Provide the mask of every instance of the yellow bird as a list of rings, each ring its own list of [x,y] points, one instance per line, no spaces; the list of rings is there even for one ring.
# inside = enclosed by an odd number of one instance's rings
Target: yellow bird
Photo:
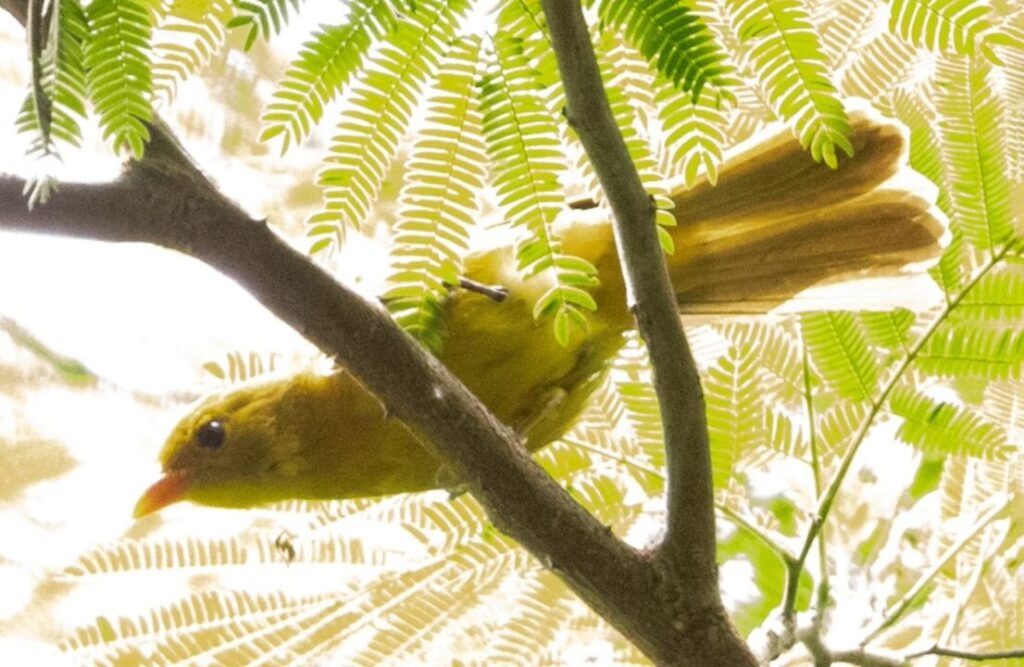
[[[679,226],[672,230],[677,251],[668,259],[671,276],[684,311],[765,312],[813,284],[850,275],[888,273],[936,255],[947,230],[926,195],[910,191],[924,180],[908,169],[905,129],[873,113],[855,112],[851,117],[855,155],[834,171],[815,163],[784,130],[739,146],[723,163],[716,187],[706,182],[673,193]],[[386,495],[446,486],[443,464],[401,423],[386,416],[380,403],[350,375],[342,371],[326,376],[307,373],[242,388],[207,399],[173,429],[160,455],[164,475],[137,501],[136,518],[182,500],[213,506],[246,507],[287,499],[331,499]],[[600,284],[592,293],[598,305],[587,333],[560,347],[545,323],[536,323],[531,314],[533,301],[547,288],[544,274],[525,280],[516,274],[511,248],[479,253],[467,259],[465,278],[506,288],[509,297],[500,302],[471,290],[453,290],[445,305],[449,333],[439,359],[499,418],[517,431],[532,452],[560,437],[579,414],[607,362],[623,343],[623,333],[632,327],[610,226],[581,214],[562,234],[563,251],[586,259],[597,267]]]

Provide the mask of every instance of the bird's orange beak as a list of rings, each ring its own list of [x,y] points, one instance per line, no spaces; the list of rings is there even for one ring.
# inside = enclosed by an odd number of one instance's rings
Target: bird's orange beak
[[[137,502],[133,514],[134,518],[138,519],[157,511],[182,499],[189,486],[189,478],[186,472],[182,470],[167,471],[164,476],[146,490]]]

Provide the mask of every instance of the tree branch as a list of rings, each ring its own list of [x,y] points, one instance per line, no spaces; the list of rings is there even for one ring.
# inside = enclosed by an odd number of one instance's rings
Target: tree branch
[[[237,205],[225,198],[197,168],[165,125],[158,121],[150,129],[152,139],[142,160],[131,163],[115,182],[100,184],[63,183],[45,206],[29,211],[22,195],[25,179],[0,174],[0,229],[53,234],[116,242],[148,242],[190,254],[239,282],[267,308],[340,363],[382,400],[390,414],[422,433],[485,508],[491,520],[565,580],[580,597],[659,664],[695,666],[748,664],[743,644],[734,633],[716,597],[702,608],[678,604],[691,598],[696,583],[706,592],[714,587],[714,530],[700,538],[711,543],[710,555],[702,546],[699,572],[665,567],[665,563],[628,547],[577,504],[531,460],[518,440],[444,367],[393,324],[385,312],[344,287],[276,235],[265,222],[252,220]],[[0,5],[24,23],[24,1],[0,0]],[[676,513],[671,533],[676,536],[687,524]],[[652,317],[643,305],[642,320]]]
[[[714,636],[728,662],[703,664],[755,665],[755,660],[731,626],[723,610],[718,585],[712,474],[704,401],[697,369],[680,321],[676,299],[657,234],[654,203],[644,187],[616,123],[607,98],[579,0],[542,0],[567,100],[566,116],[581,140],[613,211],[613,226],[626,286],[628,304],[650,353],[654,385],[662,410],[668,477],[668,516],[666,536],[657,557],[684,583],[679,602],[681,614],[703,625],[701,631]]]
[[[979,652],[960,650],[951,648],[941,647],[936,645],[926,650],[906,655],[907,660],[911,660],[932,655],[944,657],[950,657],[973,661],[981,661],[1024,658],[1024,648],[1012,650],[987,652]]]

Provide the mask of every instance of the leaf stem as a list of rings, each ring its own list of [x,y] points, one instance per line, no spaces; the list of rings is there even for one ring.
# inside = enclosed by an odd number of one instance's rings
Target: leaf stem
[[[883,613],[880,619],[865,634],[861,644],[865,644],[873,639],[882,631],[897,621],[914,604],[921,593],[958,552],[972,540],[986,526],[1009,505],[1009,498],[1005,496],[994,500],[989,508],[984,511],[971,528],[958,540],[947,548],[945,552],[928,570],[924,572],[910,589],[903,595],[899,601],[889,606]]]
[[[988,272],[1002,261],[1015,245],[1008,243],[993,254],[989,259],[954,298],[950,300],[939,315],[930,323],[899,364],[874,401],[843,458],[837,471],[819,502],[819,505],[798,557],[797,574],[802,570],[812,545],[821,532],[848,471],[856,454],[879,413],[892,391],[935,332],[962,300]]]

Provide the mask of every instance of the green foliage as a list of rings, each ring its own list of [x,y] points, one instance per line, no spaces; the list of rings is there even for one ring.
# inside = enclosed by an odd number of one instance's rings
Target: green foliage
[[[1016,326],[997,326],[987,323],[963,322],[943,326],[929,339],[917,358],[918,366],[924,371],[944,377],[975,376],[991,379],[1019,378],[1024,364],[1024,331]]]
[[[799,0],[730,0],[729,5],[739,40],[752,43],[751,58],[758,73],[759,80],[774,108],[785,119],[793,123],[796,136],[816,161],[822,161],[834,169],[838,166],[837,148],[852,157],[853,149],[850,139],[852,131],[843,106],[830,79],[821,47],[808,13]]]
[[[612,395],[621,403],[623,418],[630,430],[633,438],[648,456],[653,466],[660,469],[664,462],[664,440],[660,405],[650,379],[650,362],[646,348],[638,335],[631,334],[615,362],[615,375]]]
[[[309,233],[315,240],[309,252],[314,253],[325,249],[342,236],[345,225],[361,226],[374,201],[388,167],[409,124],[427,80],[435,73],[460,18],[469,7],[465,1],[423,0],[380,45],[372,68],[363,69],[354,84],[348,101],[352,106],[338,124],[329,146],[326,167],[318,175],[318,184],[324,189],[325,209],[311,217]]]
[[[731,75],[732,68],[726,63],[724,54],[704,24],[688,6],[675,0],[602,0],[597,7],[602,21],[625,36],[662,75],[680,89],[691,93],[694,100],[698,100],[705,87],[718,104],[735,99],[729,89],[735,82]]]
[[[637,94],[637,89],[643,90],[649,86],[649,81],[637,80],[636,60],[616,36],[605,30],[597,40],[595,48],[608,99],[612,112],[631,158],[647,191],[655,205],[655,220],[658,227],[659,241],[664,251],[669,254],[674,253],[674,243],[667,229],[678,225],[673,212],[674,206],[664,174],[660,171],[650,148],[651,142],[642,133],[645,129],[640,121],[649,105],[644,104],[643,93]]]
[[[443,330],[442,302],[449,289],[459,284],[462,271],[462,258],[468,247],[469,232],[475,224],[476,194],[483,186],[485,157],[481,134],[481,120],[474,88],[481,42],[477,36],[462,41],[452,49],[441,68],[428,105],[425,125],[417,134],[406,169],[392,251],[394,270],[390,278],[392,286],[384,297],[387,307],[401,326],[435,351],[441,348]]]
[[[665,81],[659,79],[656,83],[658,113],[665,133],[665,139],[672,161],[683,177],[686,188],[697,184],[702,170],[711,184],[717,183],[718,168],[723,158],[723,147],[726,143],[726,132],[727,116],[724,110],[714,104],[706,95],[695,102],[690,95],[685,95],[667,85]]]
[[[346,23],[325,27],[315,31],[298,56],[292,63],[262,118],[264,126],[260,141],[269,141],[279,136],[282,138],[282,153],[287,151],[291,143],[299,143],[309,135],[312,127],[322,118],[325,106],[337,96],[354,73],[363,66],[363,59],[371,45],[389,34],[397,25],[390,0],[362,0],[351,3]]]
[[[563,206],[564,196],[558,177],[566,169],[554,120],[544,105],[535,86],[536,75],[524,57],[521,39],[500,33],[493,37],[494,54],[481,85],[484,135],[493,164],[493,178],[502,210],[509,223],[524,232],[516,248],[518,267],[528,277],[544,273],[553,283],[534,305],[534,317],[539,318],[553,316],[555,337],[564,344],[569,341],[571,327],[586,330],[586,311],[596,309],[596,304],[586,289],[596,284],[596,269],[585,260],[562,253],[554,225],[555,220]]]
[[[987,421],[967,410],[948,402],[939,402],[908,387],[897,387],[890,396],[889,409],[904,420],[896,434],[901,440],[930,454],[963,455],[985,458],[1007,459],[1015,449],[1007,441],[1006,433],[997,425]]]
[[[948,301],[961,290],[965,280],[964,269],[966,249],[963,240],[963,235],[958,228],[953,230],[950,243],[944,250],[937,263],[929,269],[929,274],[946,295]]]
[[[867,403],[863,401],[840,400],[834,403],[828,408],[821,411],[817,416],[817,431],[822,447],[821,453],[829,458],[838,459],[854,444],[854,437],[860,429],[869,413]]]
[[[249,51],[258,36],[265,40],[269,40],[272,36],[277,35],[290,19],[292,10],[297,12],[302,0],[234,0],[234,4],[237,14],[227,22],[227,28],[248,28],[244,49]]]
[[[953,51],[960,54],[972,54],[979,34],[989,29],[991,25],[988,19],[990,8],[988,0],[892,0],[889,26],[889,30],[911,43],[938,51]]]
[[[763,417],[758,399],[759,385],[756,358],[749,349],[739,350],[733,348],[713,366],[708,369],[706,376],[705,397],[713,474],[715,488],[723,489],[734,474],[734,467],[745,451],[759,444]]]
[[[740,562],[747,561],[753,570],[754,581],[759,593],[754,599],[741,603],[731,617],[737,629],[743,635],[747,635],[763,623],[782,601],[786,576],[785,565],[781,558],[750,529],[738,526],[733,534],[718,543],[718,553],[720,561],[734,559]],[[799,608],[805,608],[810,600],[813,589],[811,578],[804,573],[799,583],[798,600]]]
[[[33,83],[16,122],[18,131],[34,135],[28,154],[42,156],[59,154],[56,141],[79,147],[82,137],[79,121],[85,117],[86,79],[82,43],[88,32],[85,15],[77,0],[62,0],[51,5],[51,11],[43,17],[44,24],[32,32],[33,70]]]
[[[952,316],[955,320],[978,321],[984,320],[1012,324],[1021,322],[1024,318],[1024,265],[1018,262],[1011,263],[1007,262],[982,276],[964,296]]]
[[[1004,115],[1000,99],[986,82],[990,67],[975,60],[973,64],[948,62],[941,67],[935,93],[936,106],[940,116],[939,124],[943,159],[951,186],[948,191],[953,220],[968,242],[984,251],[995,251],[1011,239],[1014,229],[1009,180],[1006,175],[1007,166],[1000,122]]]
[[[232,13],[232,6],[228,0],[172,0],[162,7],[153,37],[152,70],[153,93],[169,106],[176,97],[178,84],[202,70],[222,46],[226,38],[225,24],[229,21]]]
[[[915,315],[905,308],[898,308],[891,311],[874,311],[859,313],[859,319],[870,342],[875,345],[901,353],[906,352],[911,327],[915,320]]]
[[[877,100],[883,95],[895,89],[910,77],[917,73],[926,61],[928,54],[921,52],[907,42],[886,31],[877,35],[861,48],[851,49],[849,44],[844,45],[846,54],[851,56],[851,61],[839,80],[840,86],[846,94]]]
[[[250,352],[247,357],[240,352],[236,351],[226,355],[225,363],[211,360],[204,363],[202,367],[207,373],[228,386],[235,385],[274,371],[277,359],[275,354],[261,355],[255,352]]]
[[[864,328],[851,313],[839,312],[806,313],[801,319],[801,330],[812,361],[825,383],[845,397],[856,400],[863,400],[871,397],[877,383],[879,374],[877,363],[869,346]]]
[[[94,0],[86,10],[90,36],[85,48],[84,59],[88,74],[88,92],[103,129],[104,138],[112,138],[115,150],[128,150],[136,159],[141,157],[150,134],[146,126],[154,118],[150,102],[152,91],[152,75],[149,57],[151,28],[145,8],[134,0]]]

